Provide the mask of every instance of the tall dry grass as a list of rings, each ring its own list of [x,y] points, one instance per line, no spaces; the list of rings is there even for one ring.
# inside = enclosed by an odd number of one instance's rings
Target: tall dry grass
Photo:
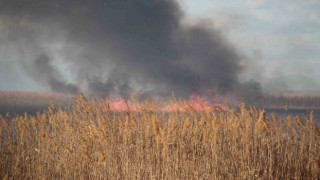
[[[315,125],[312,113],[306,120],[295,117],[280,118],[274,115],[270,118],[266,117],[266,112],[253,107],[249,109],[242,105],[239,113],[232,109],[219,112],[198,112],[190,109],[186,112],[161,112],[154,110],[156,106],[148,106],[139,112],[112,112],[104,102],[92,102],[82,95],[68,111],[52,105],[48,112],[33,117],[26,115],[14,118],[4,117],[0,118],[0,178],[5,179],[317,179],[320,175],[320,132]]]

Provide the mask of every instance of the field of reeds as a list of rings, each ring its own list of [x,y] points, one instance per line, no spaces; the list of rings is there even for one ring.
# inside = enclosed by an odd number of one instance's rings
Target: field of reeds
[[[39,113],[35,116],[26,115],[13,118],[8,115],[0,118],[0,179],[7,179],[316,179],[320,177],[320,132],[314,121],[312,113],[306,118],[292,117],[279,118],[275,115],[267,116],[263,110],[252,107],[247,109],[244,104],[240,106],[240,111],[232,109],[198,111],[191,107],[183,111],[159,111],[157,105],[148,101],[144,105],[139,111],[124,111],[118,112],[112,111],[107,103],[98,101],[93,101],[81,95],[69,109],[62,109],[53,105],[44,113]]]

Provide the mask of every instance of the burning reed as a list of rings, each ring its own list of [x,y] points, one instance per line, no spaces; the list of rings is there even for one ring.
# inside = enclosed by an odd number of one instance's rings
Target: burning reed
[[[253,107],[248,109],[242,104],[239,112],[229,108],[218,111],[210,110],[201,111],[190,106],[183,111],[178,110],[170,111],[159,111],[159,105],[147,101],[139,111],[129,111],[113,112],[107,102],[96,102],[88,100],[84,95],[75,100],[73,106],[67,111],[53,105],[44,113],[39,113],[35,116],[24,115],[11,120],[9,116],[0,118],[0,178],[5,179],[112,179],[256,179],[315,179],[320,176],[320,133],[314,122],[312,114],[304,119],[289,116],[285,118],[280,118],[274,115],[268,119],[264,111]]]

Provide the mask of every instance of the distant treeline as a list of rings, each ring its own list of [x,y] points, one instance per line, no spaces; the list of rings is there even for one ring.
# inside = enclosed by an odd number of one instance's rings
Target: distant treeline
[[[270,95],[266,96],[258,101],[261,106],[267,107],[284,108],[286,107],[289,108],[305,108],[320,109],[320,96],[285,96],[273,95]]]
[[[47,93],[43,93],[23,92],[0,92],[0,115],[4,116],[8,112],[12,115],[21,115],[25,113],[25,112],[29,114],[36,114],[37,112],[46,110],[51,104],[52,103],[62,106],[66,106],[72,102],[72,96],[67,95],[63,94]]]
[[[51,93],[22,92],[16,92],[13,91],[9,92],[0,92],[0,115],[5,116],[8,111],[12,115],[22,115],[26,112],[33,115],[40,111],[44,111],[48,109],[52,102],[57,105],[65,107],[71,104],[75,96],[63,94]],[[289,96],[283,95],[265,95],[264,97],[260,98],[255,101],[242,101],[248,104],[264,108],[280,108],[301,109],[320,109],[320,96],[297,96],[293,95]],[[240,103],[234,103],[234,106],[238,106]]]

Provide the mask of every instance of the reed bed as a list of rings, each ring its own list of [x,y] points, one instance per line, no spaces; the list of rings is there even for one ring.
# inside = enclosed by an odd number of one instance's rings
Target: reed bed
[[[313,114],[304,119],[289,116],[282,119],[274,115],[267,117],[264,111],[253,107],[247,108],[242,104],[239,111],[232,109],[217,111],[197,111],[191,108],[186,111],[162,112],[157,110],[156,105],[146,102],[144,107],[139,111],[113,112],[105,102],[92,101],[81,95],[70,108],[65,110],[53,105],[44,113],[39,113],[35,116],[26,115],[13,118],[9,116],[0,118],[0,179],[7,179],[316,179],[320,177],[320,133],[314,121]]]

